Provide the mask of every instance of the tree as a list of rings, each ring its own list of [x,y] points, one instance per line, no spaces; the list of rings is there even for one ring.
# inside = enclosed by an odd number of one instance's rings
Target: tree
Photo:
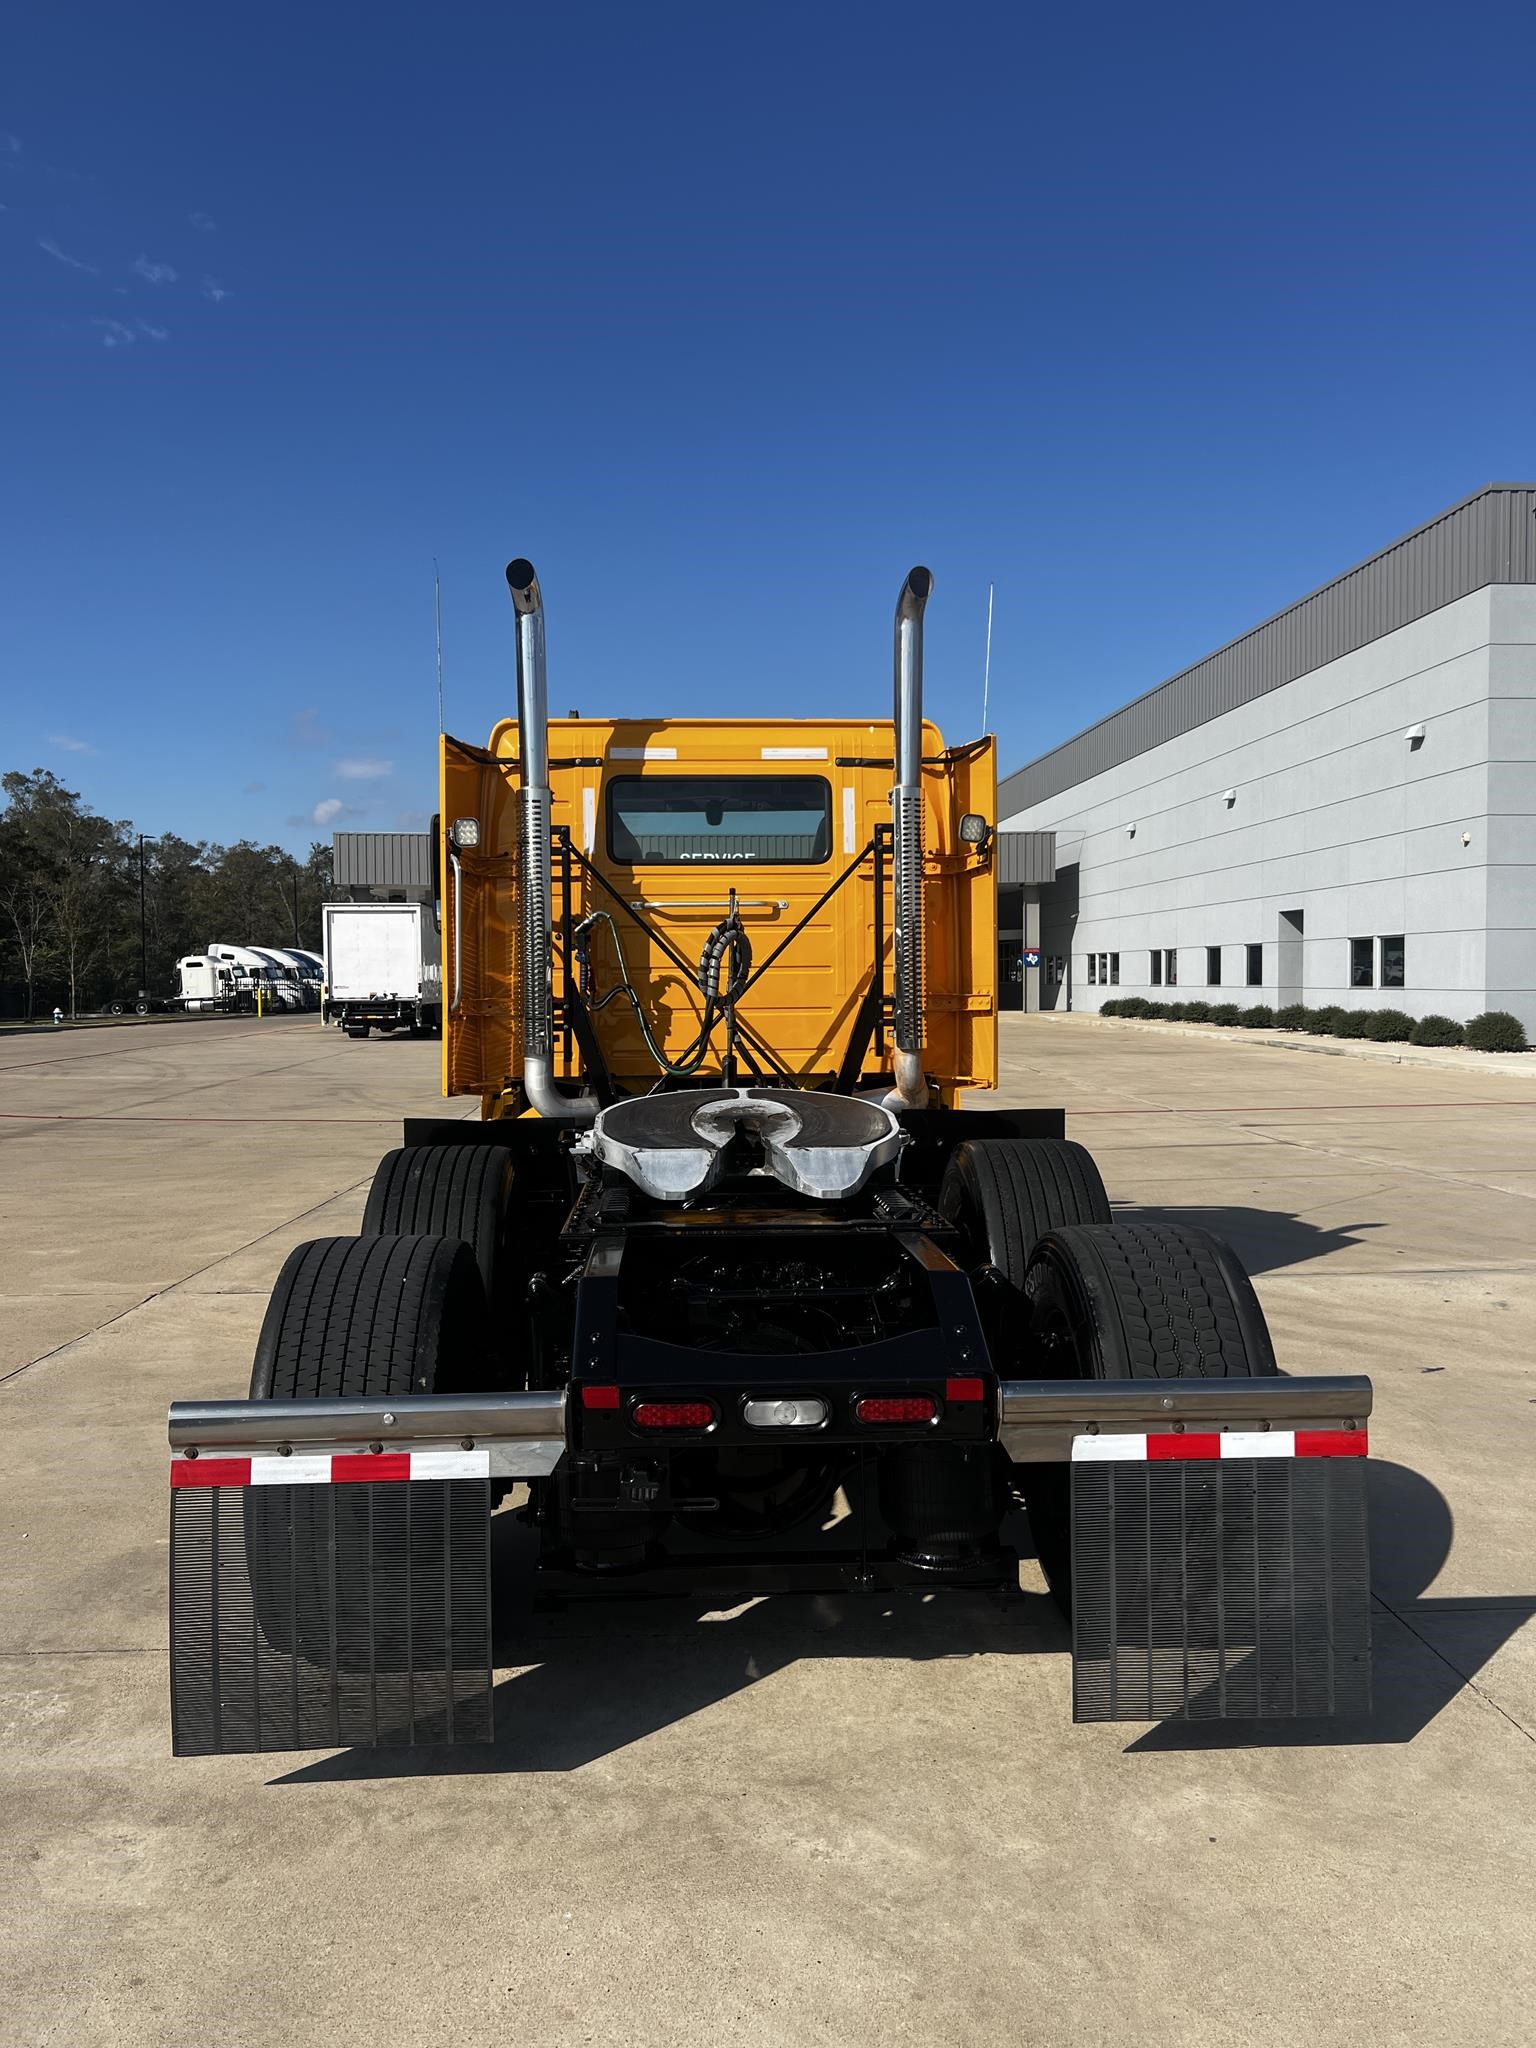
[[[128,825],[96,816],[46,768],[0,775],[0,983],[0,1002],[24,1008],[27,1017],[63,998],[71,1014],[144,986],[153,992],[173,992],[176,960],[218,941],[319,947],[322,940],[321,904],[333,897],[331,844],[316,841],[302,859],[276,846],[243,841],[229,847],[187,840],[174,833],[139,838]]]
[[[34,1017],[38,964],[48,928],[48,878],[23,834],[13,829],[8,819],[0,821],[0,911],[6,920],[8,945],[15,954],[26,989],[26,1018]]]
[[[53,944],[61,962],[67,984],[70,1017],[78,1015],[80,987],[94,968],[107,962],[119,920],[124,890],[128,826],[83,813],[76,807],[59,813],[51,824],[56,843],[53,876],[48,890]]]

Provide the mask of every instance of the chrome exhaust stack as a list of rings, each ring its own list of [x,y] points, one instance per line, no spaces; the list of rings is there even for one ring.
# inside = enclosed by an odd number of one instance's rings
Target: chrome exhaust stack
[[[925,1108],[929,1101],[922,1063],[924,1028],[922,954],[923,924],[922,870],[923,614],[934,582],[930,570],[920,566],[912,568],[900,592],[895,617],[895,779],[891,794],[894,852],[894,1089],[883,1099],[890,1110]]]
[[[509,563],[505,571],[517,623],[517,682],[522,781],[520,942],[523,997],[523,1085],[529,1104],[547,1119],[592,1123],[599,1104],[588,1088],[573,1097],[562,1093],[553,1078],[551,791],[549,785],[548,720],[544,612],[534,565],[521,557]]]

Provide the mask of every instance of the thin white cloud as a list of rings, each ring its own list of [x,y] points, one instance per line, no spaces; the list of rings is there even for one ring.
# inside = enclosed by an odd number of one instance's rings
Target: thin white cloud
[[[189,222],[196,229],[203,233],[213,232],[217,223],[205,212],[197,211],[189,215]]]
[[[250,794],[262,793],[266,788],[266,784],[261,781],[252,781],[242,785],[243,793]]]
[[[13,155],[21,153],[23,146],[20,138],[13,133],[7,132],[5,138],[8,153]]]
[[[339,778],[350,780],[371,780],[385,778],[393,772],[393,762],[373,757],[348,757],[337,762],[335,772]]]
[[[318,712],[312,707],[305,707],[292,714],[289,727],[289,744],[308,747],[324,745],[331,737],[331,730],[320,722]]]
[[[214,303],[220,303],[231,295],[228,289],[224,287],[214,278],[205,275],[203,282],[203,297]]]
[[[100,331],[103,347],[110,349],[133,345],[137,338],[135,330],[121,322],[107,318],[94,318],[91,324]]]
[[[134,273],[154,285],[176,282],[179,274],[175,268],[168,264],[152,262],[142,254],[131,267]]]
[[[354,809],[339,798],[331,797],[320,801],[314,807],[311,813],[309,822],[318,827],[322,828],[332,825],[338,817],[355,814]]]
[[[50,734],[49,739],[51,744],[70,752],[79,754],[94,755],[99,751],[94,745],[66,734]]]
[[[168,330],[140,319],[137,323],[139,331],[146,336],[160,342],[165,341],[168,337]]]
[[[66,267],[92,275],[100,275],[98,267],[83,261],[65,252],[54,240],[47,238],[38,238],[37,246],[55,260]]]

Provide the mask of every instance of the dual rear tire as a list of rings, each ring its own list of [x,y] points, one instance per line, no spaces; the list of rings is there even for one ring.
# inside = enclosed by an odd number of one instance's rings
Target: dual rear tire
[[[491,1371],[492,1345],[504,1336],[502,1305],[512,1178],[511,1155],[496,1145],[402,1147],[386,1155],[374,1176],[359,1237],[313,1240],[290,1253],[273,1290],[259,1338],[250,1391],[251,1399],[313,1399],[461,1391],[487,1385],[501,1376]]]
[[[979,1288],[991,1351],[1001,1376],[1094,1380],[1259,1377],[1277,1374],[1272,1342],[1251,1282],[1229,1246],[1205,1231],[1164,1224],[1115,1223],[1098,1170],[1084,1148],[1068,1141],[982,1140],[957,1147],[941,1189],[939,1208],[959,1230],[986,1283]],[[1009,1478],[1024,1498],[1036,1551],[1051,1590],[1066,1611],[1071,1607],[1070,1469],[1066,1464],[1014,1466]]]

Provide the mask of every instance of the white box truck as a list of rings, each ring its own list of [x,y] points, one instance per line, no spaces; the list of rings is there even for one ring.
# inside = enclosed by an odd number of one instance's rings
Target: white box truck
[[[406,1028],[414,1034],[440,1032],[442,1003],[441,946],[430,904],[417,903],[334,903],[323,906],[326,1015],[354,1037],[364,1038],[375,1025],[385,1033]]]

